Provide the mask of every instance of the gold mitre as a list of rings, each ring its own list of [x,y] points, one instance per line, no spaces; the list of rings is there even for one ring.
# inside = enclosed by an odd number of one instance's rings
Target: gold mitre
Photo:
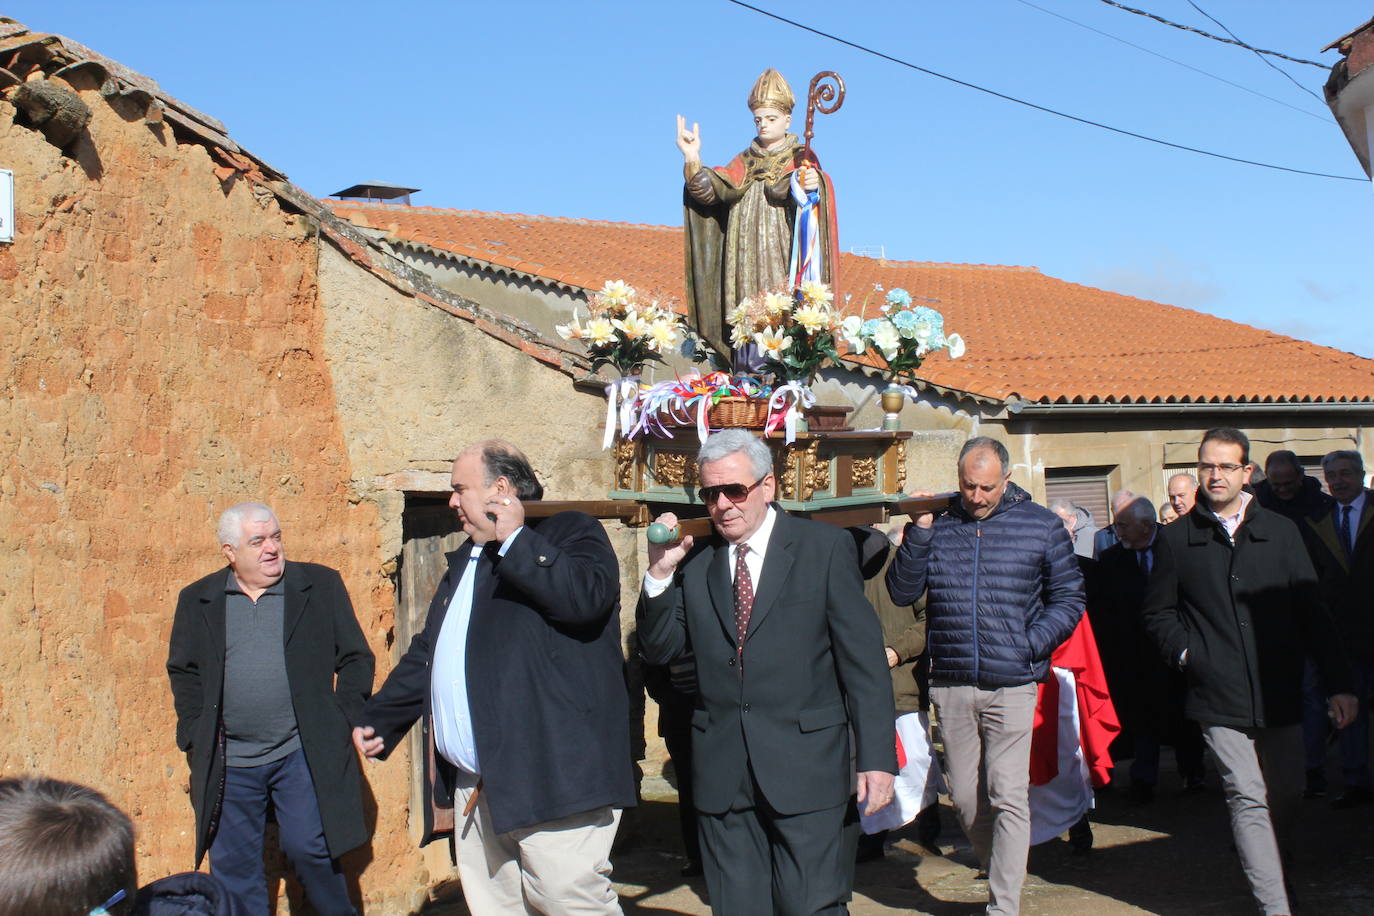
[[[751,90],[748,101],[749,110],[753,111],[762,108],[771,108],[790,114],[793,109],[795,101],[792,91],[783,76],[772,67],[762,73]]]

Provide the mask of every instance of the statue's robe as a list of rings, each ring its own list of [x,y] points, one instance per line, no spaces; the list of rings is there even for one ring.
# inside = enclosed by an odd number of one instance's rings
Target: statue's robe
[[[756,141],[724,167],[702,168],[689,178],[684,189],[686,290],[690,316],[697,332],[722,355],[731,354],[730,333],[724,316],[742,300],[770,290],[790,292],[789,261],[797,207],[788,190],[793,171],[800,165],[804,147],[795,135],[789,133],[778,151],[764,152]],[[819,198],[823,281],[836,288],[838,257],[834,188],[829,176],[822,172]]]

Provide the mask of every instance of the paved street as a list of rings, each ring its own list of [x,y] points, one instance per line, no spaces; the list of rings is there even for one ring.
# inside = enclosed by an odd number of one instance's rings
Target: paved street
[[[1051,842],[1032,849],[1022,912],[1028,916],[1076,916],[1147,913],[1168,916],[1246,916],[1255,912],[1230,840],[1222,795],[1213,775],[1207,792],[1185,796],[1176,790],[1176,777],[1166,771],[1164,786],[1152,804],[1135,806],[1119,793],[1105,793],[1094,816],[1095,849],[1086,856],[1074,855],[1065,842]],[[940,856],[919,849],[910,830],[899,832],[885,859],[857,866],[856,897],[850,911],[857,916],[900,913],[965,916],[983,912],[987,884],[977,880],[951,808],[945,806]],[[1334,812],[1327,799],[1304,801],[1299,866],[1294,876],[1300,892],[1298,913],[1326,916],[1368,916],[1374,909],[1374,807]],[[708,914],[702,880],[680,878],[675,806],[666,782],[649,780],[645,791],[665,793],[644,803],[626,822],[615,860],[615,877],[626,913]],[[459,904],[429,907],[432,916],[459,916],[467,911]],[[1331,774],[1339,785],[1338,769]]]

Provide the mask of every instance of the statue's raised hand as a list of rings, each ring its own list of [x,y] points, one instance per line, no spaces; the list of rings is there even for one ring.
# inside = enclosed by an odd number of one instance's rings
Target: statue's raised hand
[[[683,154],[685,162],[700,162],[700,151],[701,147],[699,125],[694,122],[690,131],[686,129],[686,123],[683,115],[677,115],[676,121],[677,133],[676,144]]]

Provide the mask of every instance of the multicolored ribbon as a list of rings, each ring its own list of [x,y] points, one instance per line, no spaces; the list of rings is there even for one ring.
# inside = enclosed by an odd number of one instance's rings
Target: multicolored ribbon
[[[803,191],[800,180],[801,168],[793,171],[789,186],[791,195],[797,206],[796,220],[789,262],[789,275],[794,289],[807,281],[822,282],[819,223],[819,191]]]
[[[774,391],[769,400],[769,414],[764,431],[771,433],[781,422],[785,431],[785,441],[788,445],[795,441],[798,422],[802,409],[813,406],[816,402],[815,396],[808,387],[797,380],[790,380]],[[787,404],[790,397],[791,403]]]

